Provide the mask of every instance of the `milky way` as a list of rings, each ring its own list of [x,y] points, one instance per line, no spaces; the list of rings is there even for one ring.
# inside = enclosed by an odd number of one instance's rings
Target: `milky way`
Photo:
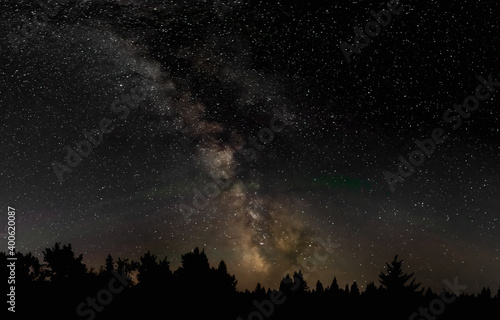
[[[433,128],[443,126],[442,114],[476,89],[478,76],[492,73],[497,81],[498,11],[490,2],[483,5],[465,1],[462,9],[436,3],[433,9],[422,4],[406,4],[405,10],[347,65],[338,43],[352,39],[355,25],[364,25],[381,3],[340,4],[332,2],[291,6],[242,1],[221,2],[183,1],[65,1],[57,13],[14,53],[7,35],[41,7],[10,0],[2,4],[2,71],[0,75],[1,103],[4,116],[0,130],[4,154],[1,160],[2,202],[19,210],[19,250],[39,254],[57,241],[71,244],[90,267],[102,265],[107,254],[138,259],[147,249],[171,260],[173,269],[180,264],[180,256],[196,247],[204,248],[212,265],[224,258],[231,273],[236,273],[239,289],[254,288],[257,282],[276,288],[284,272],[300,268],[310,275],[310,284],[319,279],[328,285],[335,275],[343,283],[375,281],[384,264],[398,253],[423,284],[436,286],[457,276],[473,291],[485,285],[499,286],[498,209],[498,93],[494,93],[414,174],[392,192],[384,177],[384,171],[397,169],[397,158],[415,149],[414,139],[426,139]],[[75,149],[88,131],[98,128],[102,118],[111,119],[114,129],[60,181],[52,163],[66,164],[67,147]]]

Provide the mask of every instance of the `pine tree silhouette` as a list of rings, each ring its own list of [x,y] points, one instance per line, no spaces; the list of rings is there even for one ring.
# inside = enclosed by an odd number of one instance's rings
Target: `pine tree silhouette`
[[[110,272],[116,270],[115,265],[115,264],[111,255],[109,253],[108,255],[105,262],[105,271],[108,273],[112,273]]]
[[[405,283],[413,277],[414,273],[409,274],[403,273],[402,268],[402,264],[403,260],[397,261],[398,256],[397,254],[391,264],[386,263],[387,269],[387,273],[381,272],[379,278],[380,283],[385,286],[387,292],[391,295],[396,295],[403,294],[412,293],[416,292],[420,285],[420,283],[415,283],[415,279],[412,279],[408,285]]]
[[[261,282],[258,282],[254,291],[255,295],[259,297],[261,297],[265,296],[265,288],[263,288],[260,283]]]
[[[358,287],[356,282],[355,280],[351,286],[350,290],[350,294],[353,296],[359,296],[360,294],[359,288]]]
[[[293,278],[294,280],[294,285],[295,289],[294,292],[298,294],[303,294],[309,291],[309,288],[307,282],[305,281],[302,273],[300,269],[298,272],[294,272]]]
[[[341,292],[340,288],[337,281],[336,277],[335,276],[329,289],[330,294],[334,296],[335,297],[339,296]]]
[[[323,294],[325,290],[324,289],[323,285],[320,281],[319,279],[316,284],[315,292],[318,294]]]
[[[288,296],[290,293],[293,286],[293,280],[288,273],[281,281],[279,286],[279,290],[285,294],[285,296]]]
[[[236,281],[235,276],[228,273],[226,263],[222,260],[221,260],[218,267],[215,271],[215,284],[221,294],[226,294],[235,293],[236,291],[237,279]]]

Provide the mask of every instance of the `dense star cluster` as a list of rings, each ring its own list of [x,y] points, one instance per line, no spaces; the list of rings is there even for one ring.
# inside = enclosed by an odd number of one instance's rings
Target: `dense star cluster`
[[[203,248],[214,266],[223,258],[230,273],[236,275],[238,290],[253,289],[257,282],[277,289],[284,273],[300,269],[309,276],[308,282],[339,280],[340,285],[356,281],[362,289],[385,268],[384,262],[398,254],[423,285],[440,289],[444,280],[458,278],[471,292],[500,286],[500,233],[499,126],[500,76],[498,4],[494,0],[447,2],[437,1],[320,1],[313,4],[242,0],[238,1],[80,0],[43,1],[5,0],[0,5],[0,100],[1,110],[0,141],[4,152],[0,160],[0,202],[16,209],[18,250],[39,256],[56,242],[69,243],[88,266],[102,266],[109,252],[115,257],[137,259],[148,250],[178,266],[180,256],[196,247]],[[393,9],[391,18],[380,12]]]

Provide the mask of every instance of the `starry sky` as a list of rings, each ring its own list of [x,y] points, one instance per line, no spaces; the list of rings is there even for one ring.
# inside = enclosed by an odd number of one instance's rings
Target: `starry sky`
[[[38,254],[56,242],[71,243],[76,253],[82,253],[87,266],[103,266],[106,254],[136,260],[148,250],[169,259],[174,270],[180,263],[180,256],[197,246],[204,249],[213,266],[222,258],[238,280],[238,289],[253,289],[258,282],[277,289],[284,271],[302,268],[311,286],[319,279],[328,286],[335,275],[341,285],[357,281],[362,288],[370,281],[377,281],[378,274],[396,254],[423,285],[441,289],[443,280],[456,278],[472,292],[500,286],[500,241],[499,118],[500,76],[498,3],[492,0],[445,2],[401,0],[399,12],[347,62],[342,43],[355,49],[356,28],[376,19],[371,15],[389,7],[386,1],[316,1],[312,3],[235,0],[160,1],[156,0],[52,1],[50,10],[31,1],[7,0],[0,3],[0,99],[1,111],[0,203],[16,208],[18,251]],[[419,148],[414,141],[432,138],[434,129],[440,129],[447,138],[402,181],[388,183],[387,175],[397,176],[400,160]],[[465,109],[460,105],[484,83],[478,93],[487,97]]]

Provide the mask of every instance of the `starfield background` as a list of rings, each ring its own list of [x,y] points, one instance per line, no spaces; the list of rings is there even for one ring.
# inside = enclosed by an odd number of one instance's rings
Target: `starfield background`
[[[388,318],[407,319],[497,318],[500,313],[500,266],[499,93],[500,88],[499,21],[500,5],[494,1],[335,1],[289,2],[233,0],[181,1],[43,1],[3,0],[0,4],[0,145],[1,259],[4,270],[1,281],[5,300],[2,310],[9,318],[24,315],[69,319],[115,319],[121,317],[216,317],[222,319]],[[15,261],[15,312],[8,310],[11,293],[11,261]]]

